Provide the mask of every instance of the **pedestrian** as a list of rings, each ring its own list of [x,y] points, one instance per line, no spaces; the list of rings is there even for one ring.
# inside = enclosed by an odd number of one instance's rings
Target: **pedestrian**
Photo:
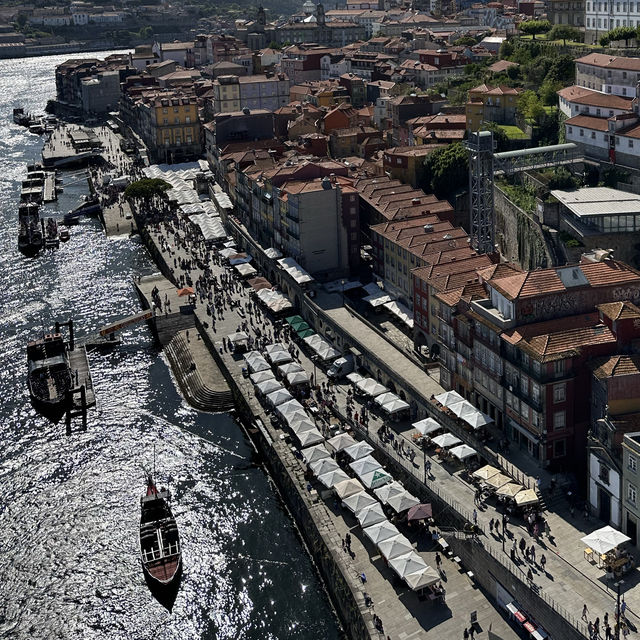
[[[535,546],[532,544],[530,548],[530,555],[534,563],[536,563],[536,553]]]
[[[533,576],[531,568],[529,568],[527,574],[527,580],[530,586],[532,584],[533,580]]]
[[[474,525],[477,525],[478,520],[478,516],[477,511],[474,507],[473,516]]]
[[[623,598],[620,609],[622,618],[626,619],[626,618],[625,614],[627,605],[626,604],[625,600]]]
[[[524,554],[526,547],[526,542],[524,538],[521,538],[520,542],[519,544],[521,553]]]
[[[608,624],[608,612],[605,612],[603,619],[603,625],[606,627]]]
[[[583,607],[582,615],[582,619],[585,620],[589,619],[588,618],[588,608],[586,602]]]
[[[590,640],[594,639],[593,638],[594,632],[594,627],[592,622],[590,620],[588,623],[588,632]]]
[[[491,518],[489,523],[490,533],[493,533],[493,528],[494,522],[493,518]]]
[[[469,638],[469,633],[467,629],[468,628],[465,628],[463,634],[463,638],[464,640],[468,640]]]
[[[476,627],[472,626],[469,628],[470,636],[470,640],[474,640],[475,632],[475,628]]]
[[[545,568],[546,562],[546,558],[544,554],[542,554],[540,560],[540,565],[542,569],[542,571],[546,573]]]
[[[435,558],[435,560],[438,571],[440,571],[441,566],[442,562],[441,555],[440,557],[439,553],[436,553]]]
[[[612,632],[611,627],[608,623],[605,627],[605,640],[612,640]]]

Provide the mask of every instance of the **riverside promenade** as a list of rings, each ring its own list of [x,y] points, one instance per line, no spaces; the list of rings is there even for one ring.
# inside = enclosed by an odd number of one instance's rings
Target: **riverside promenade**
[[[304,476],[305,466],[294,453],[294,448],[284,440],[282,432],[273,428],[266,413],[254,394],[250,381],[242,377],[243,358],[227,349],[226,337],[251,317],[247,327],[252,339],[258,340],[258,334],[274,339],[276,333],[288,342],[266,315],[258,311],[250,297],[251,289],[234,278],[229,268],[210,260],[210,272],[218,278],[228,277],[229,281],[222,287],[214,288],[223,300],[215,309],[215,317],[207,313],[206,294],[201,288],[195,313],[209,343],[216,349],[217,355],[248,403],[255,417],[261,420],[280,456],[292,470],[298,484],[297,490],[303,494],[332,555],[360,605],[360,612],[374,638],[406,639],[423,638],[436,632],[443,640],[459,640],[468,626],[471,610],[476,612],[480,633],[477,637],[488,637],[489,629],[494,637],[509,640],[519,637],[488,596],[453,562],[445,559],[443,583],[447,591],[445,605],[421,600],[403,584],[399,582],[373,546],[366,540],[351,513],[335,504],[333,498],[318,500],[317,496],[325,492],[313,481],[314,490],[309,494]],[[168,228],[162,224],[144,232],[153,254],[171,271],[177,284],[184,277],[196,282],[205,274],[194,264],[205,261],[206,253],[200,244],[191,245],[185,230]],[[435,550],[432,539],[407,531],[416,550],[430,566],[435,566]],[[341,542],[348,532],[352,537],[352,555],[343,551]],[[374,614],[381,618],[385,631],[380,635],[374,628],[371,621]],[[313,369],[313,364],[301,351],[295,355],[303,367]],[[371,598],[372,607],[365,606],[365,593]],[[191,267],[183,270],[180,265],[189,262]],[[255,309],[252,315],[247,312],[248,305]],[[361,579],[362,573],[366,576],[366,584]],[[334,588],[328,587],[336,598]]]

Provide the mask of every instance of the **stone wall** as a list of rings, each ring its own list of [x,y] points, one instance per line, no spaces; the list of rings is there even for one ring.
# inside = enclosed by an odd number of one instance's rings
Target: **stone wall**
[[[553,257],[548,249],[540,224],[511,201],[508,197],[498,186],[494,184],[494,202],[496,242],[502,255],[506,258],[518,264],[525,270],[532,270],[538,267],[547,267],[553,265]]]

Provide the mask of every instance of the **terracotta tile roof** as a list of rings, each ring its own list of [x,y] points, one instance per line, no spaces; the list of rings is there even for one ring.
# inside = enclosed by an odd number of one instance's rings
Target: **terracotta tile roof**
[[[590,106],[601,107],[610,109],[631,110],[633,99],[612,94],[603,93],[575,85],[558,90],[557,94],[569,102]]]
[[[488,70],[494,73],[498,73],[503,72],[512,67],[518,67],[519,64],[511,61],[505,60],[500,60],[494,63],[488,67]]]
[[[582,115],[578,115],[568,119],[563,123],[567,125],[600,131],[607,132],[608,130],[608,123],[607,118],[603,118],[592,116]]]
[[[614,302],[597,305],[596,308],[605,316],[615,321],[622,319],[633,319],[640,318],[640,309],[634,304],[628,301],[624,301],[620,302]]]
[[[502,337],[505,341],[518,347],[531,355],[537,360],[544,362],[563,359],[579,355],[584,347],[610,343],[615,346],[616,338],[606,325],[602,323],[597,312],[526,325],[502,333]]]
[[[640,374],[640,354],[632,355],[617,355],[609,357],[595,359],[591,364],[594,376],[599,379],[603,379],[611,377],[634,375]]]
[[[483,286],[478,283],[470,283],[458,288],[436,294],[436,298],[445,304],[451,307],[455,306],[462,300],[468,301],[482,299],[485,297],[485,292]]]
[[[521,269],[516,264],[510,263],[498,263],[484,269],[478,270],[478,273],[482,280],[487,281],[494,277],[497,279],[504,277],[508,275],[513,275],[517,273],[521,273]]]
[[[640,285],[640,272],[634,269],[625,263],[614,260],[605,260],[601,262],[591,263],[584,263],[579,266],[592,287],[613,285],[634,282]]]
[[[469,280],[478,280],[476,269],[484,267],[491,263],[490,258],[486,255],[477,255],[469,246],[468,248],[473,254],[461,260],[450,260],[440,264],[430,264],[426,266],[415,269],[412,272],[415,278],[426,281],[431,286],[438,290],[445,290],[448,277],[454,274],[459,274],[463,273],[468,274],[463,282],[465,283]],[[461,249],[451,250],[452,254]],[[455,283],[458,285],[462,283]]]
[[[620,57],[611,56],[604,54],[594,53],[575,60],[576,63],[586,64],[603,68],[618,69],[637,72],[640,72],[640,58]]]

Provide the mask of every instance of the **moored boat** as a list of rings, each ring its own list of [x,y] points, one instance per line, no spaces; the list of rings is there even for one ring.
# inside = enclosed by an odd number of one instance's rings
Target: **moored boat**
[[[151,474],[148,474],[146,494],[141,499],[140,542],[141,559],[144,571],[152,586],[161,587],[169,587],[179,574],[181,566],[181,549],[177,524],[170,507],[171,495],[169,490],[164,488],[158,489]]]
[[[27,346],[28,378],[28,387],[32,403],[38,411],[55,422],[61,418],[67,407],[68,392],[72,385],[72,379],[67,350],[67,345],[61,333],[46,334],[40,339],[29,342]]]
[[[18,248],[26,257],[33,257],[43,248],[44,240],[40,222],[39,209],[38,205],[34,203],[22,203],[19,207]]]

